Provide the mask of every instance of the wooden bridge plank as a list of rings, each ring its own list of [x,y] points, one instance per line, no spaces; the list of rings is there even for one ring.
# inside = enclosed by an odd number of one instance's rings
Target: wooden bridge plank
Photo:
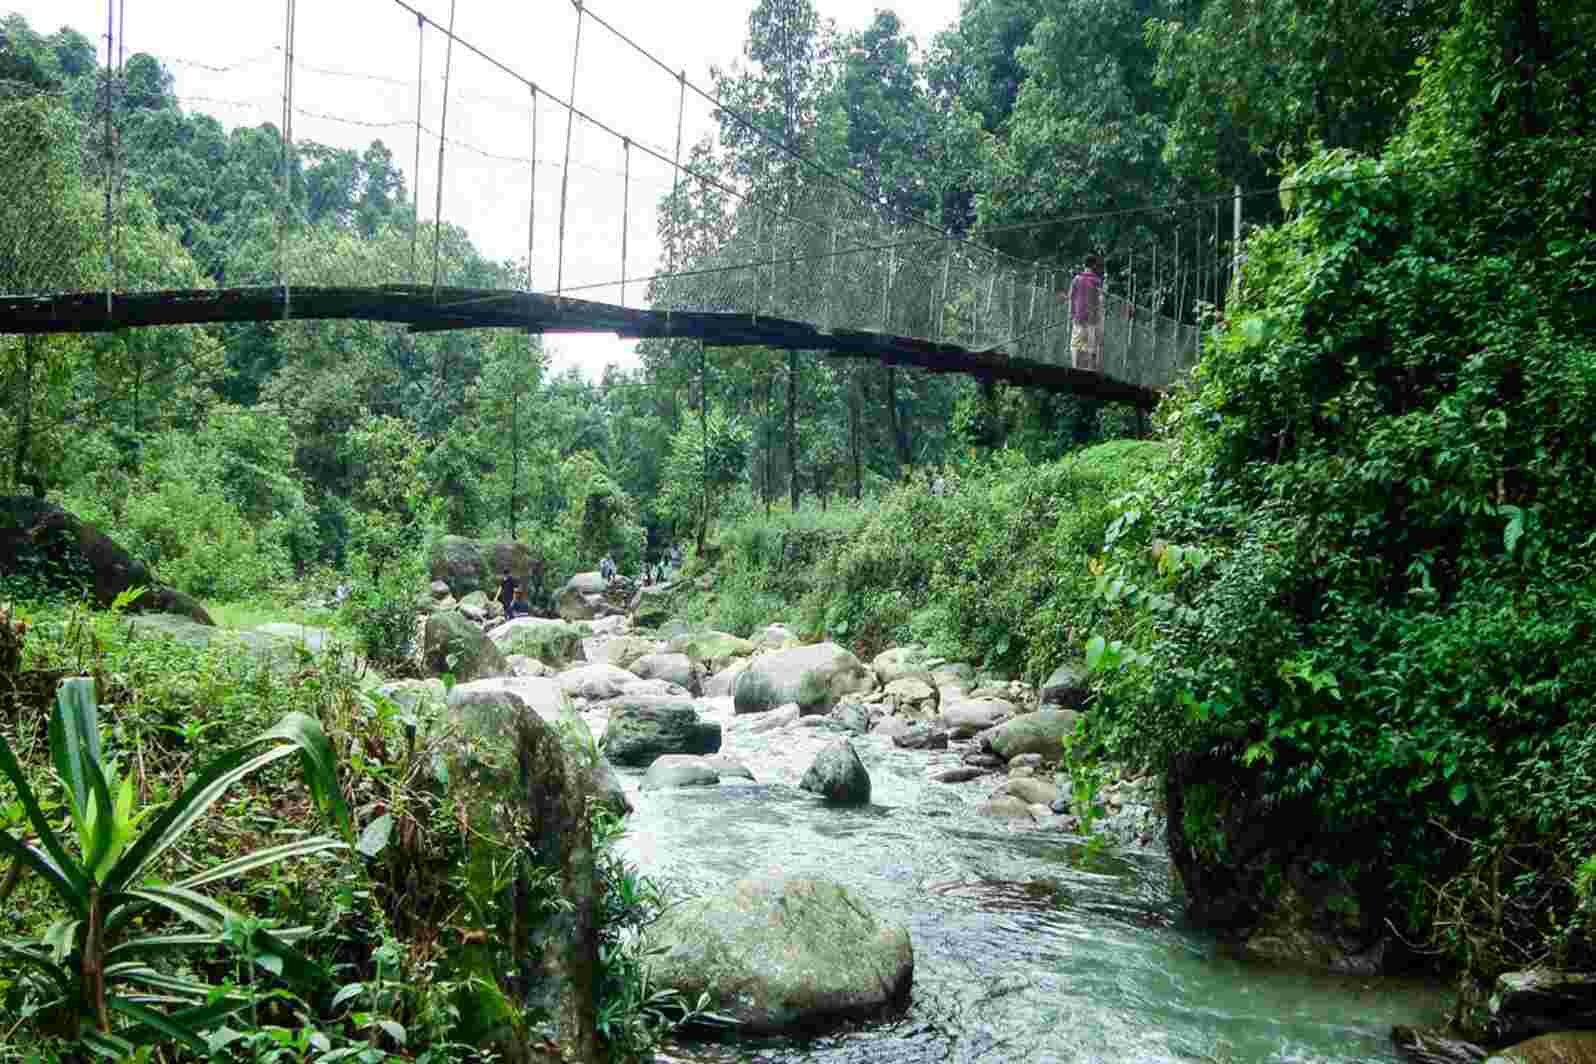
[[[762,346],[815,351],[842,358],[869,358],[939,373],[954,372],[1031,387],[1153,407],[1160,396],[1155,391],[1070,367],[1015,359],[997,351],[972,351],[950,344],[870,332],[821,330],[808,323],[733,312],[642,310],[589,301],[514,291],[393,285],[377,287],[254,287],[113,293],[108,314],[104,291],[30,296],[0,296],[0,333],[102,332],[126,328],[299,320],[371,320],[406,325],[416,333],[478,328],[512,328],[525,331],[613,333],[627,339],[680,337],[699,339],[716,346]]]

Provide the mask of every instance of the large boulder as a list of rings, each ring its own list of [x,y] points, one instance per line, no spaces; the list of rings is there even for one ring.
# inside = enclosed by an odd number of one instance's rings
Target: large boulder
[[[1488,1001],[1489,1029],[1503,1041],[1522,1039],[1537,1035],[1570,1030],[1596,1028],[1596,973],[1564,971],[1546,968],[1502,973],[1497,977]]]
[[[827,746],[818,753],[799,783],[799,788],[819,795],[829,802],[840,804],[868,804],[871,791],[871,781],[851,742],[845,738]]]
[[[1012,703],[998,699],[965,699],[944,704],[941,708],[940,723],[952,739],[965,739],[970,738],[1013,717],[1016,709]]]
[[[731,697],[738,677],[745,671],[750,663],[745,658],[734,662],[717,672],[704,683],[703,694],[707,697]]]
[[[1039,693],[1040,704],[1044,706],[1058,706],[1066,708],[1077,709],[1084,707],[1091,697],[1089,674],[1083,662],[1064,662],[1056,667],[1043,684]]]
[[[657,696],[624,696],[611,702],[606,739],[608,756],[619,765],[646,766],[663,754],[703,755],[717,753],[721,743],[721,728],[718,723],[702,721],[692,700]]]
[[[452,611],[433,614],[426,619],[423,640],[423,663],[428,672],[434,675],[452,674],[457,681],[464,682],[507,674],[509,669],[499,648],[473,624],[461,614]]]
[[[1021,798],[1006,794],[993,797],[975,807],[974,811],[976,815],[995,820],[1027,826],[1035,826],[1036,820],[1030,805]]]
[[[133,612],[171,614],[208,626],[214,623],[205,608],[191,596],[159,583],[146,564],[128,553],[98,529],[55,504],[33,496],[0,496],[0,573],[33,578],[45,589],[75,593],[82,589],[90,591],[99,607],[107,609],[120,594],[139,586],[146,590],[126,607]]]
[[[1032,777],[1021,777],[1008,780],[1002,791],[1031,805],[1050,805],[1059,798],[1059,792],[1055,785],[1045,780]]]
[[[410,679],[393,681],[376,687],[374,693],[391,701],[405,711],[416,716],[436,717],[446,704],[448,692],[440,679],[432,678],[423,680]]]
[[[764,712],[789,702],[797,702],[801,714],[826,714],[844,695],[869,693],[875,687],[875,675],[850,652],[836,644],[827,642],[770,653],[757,657],[739,677],[734,688],[734,707],[737,714]]]
[[[541,618],[521,617],[501,624],[488,633],[491,639],[503,654],[524,654],[557,669],[583,659],[581,630],[562,621]]]
[[[923,664],[929,657],[923,647],[916,646],[906,646],[887,649],[878,654],[872,661],[871,665],[881,684],[885,686],[900,678],[911,675],[919,677],[923,676],[927,683],[934,684]]]
[[[460,820],[463,853],[458,868],[499,868],[506,852],[521,855],[507,866],[518,879],[507,891],[495,876],[461,876],[462,904],[490,921],[476,941],[465,943],[449,961],[456,971],[474,973],[468,1008],[462,1009],[460,1038],[498,1048],[509,1059],[524,1060],[527,1044],[554,1043],[569,1060],[599,1060],[596,1034],[599,888],[589,804],[599,760],[591,736],[573,713],[564,727],[556,727],[519,698],[463,695],[454,687],[437,750],[448,770],[451,813]],[[526,910],[528,897],[559,898],[559,906],[544,906],[532,920]],[[518,681],[550,686],[554,697],[565,697],[548,681]],[[531,1029],[519,1029],[519,1016],[532,1018]]]
[[[668,910],[647,932],[647,946],[662,950],[652,961],[656,983],[679,990],[689,1002],[707,992],[712,1010],[737,1022],[749,1034],[789,1032],[811,1034],[817,1026],[840,1020],[869,1017],[906,997],[913,978],[913,951],[907,929],[883,923],[843,887],[825,880],[759,878],[741,880],[721,893],[688,900]]]
[[[600,701],[617,697],[625,693],[627,685],[637,681],[638,677],[628,671],[606,664],[588,664],[563,671],[554,678],[568,695],[594,701]]]
[[[570,699],[555,680],[547,677],[494,677],[459,683],[450,688],[447,699],[451,712],[459,715],[477,711],[477,706],[494,707],[493,712],[529,710],[551,724],[580,720]]]
[[[1073,733],[1081,716],[1073,710],[1061,709],[1043,709],[1016,717],[980,734],[982,747],[1007,760],[1026,754],[1036,754],[1049,761],[1058,761],[1062,754],[1062,743],[1065,737]]]
[[[596,751],[597,747],[588,725],[577,715],[570,699],[553,679],[541,677],[533,678],[497,677],[455,684],[447,694],[448,713],[457,718],[512,715],[529,712]],[[601,754],[592,759],[587,780],[590,791],[619,816],[630,812],[632,807],[610,762]]]
[[[701,690],[701,672],[689,657],[681,653],[646,654],[632,662],[630,669],[637,677],[644,679],[658,679],[680,686],[696,696]]]
[[[255,626],[255,631],[301,646],[311,654],[319,655],[335,641],[331,629],[288,622],[268,622]]]
[[[628,696],[650,695],[667,696],[678,698],[692,698],[691,691],[665,680],[657,679],[634,679],[624,685],[621,694]]]
[[[551,675],[553,671],[549,666],[538,660],[523,654],[507,654],[505,658],[508,675],[519,677],[542,677]]]
[[[945,662],[931,668],[931,673],[935,684],[940,688],[953,688],[968,691],[974,683],[974,669],[968,664],[956,662],[949,663]]]
[[[1596,1031],[1568,1031],[1542,1035],[1506,1049],[1487,1059],[1485,1064],[1596,1064]]]
[[[196,621],[186,616],[158,613],[136,615],[128,623],[129,635],[141,638],[162,638],[195,648],[227,647],[231,652],[242,652],[280,676],[297,669],[298,655],[294,643],[287,639],[251,629],[239,630],[222,628]]]
[[[595,642],[593,659],[621,668],[628,669],[637,659],[646,655],[661,652],[663,648],[662,642],[638,636],[623,635]]]
[[[755,654],[756,648],[752,642],[728,633],[711,630],[680,635],[669,640],[667,647],[668,652],[683,654],[712,672],[722,669],[739,659]]]
[[[495,598],[504,572],[508,571],[517,584],[534,593],[543,586],[544,562],[525,544],[513,541],[480,541],[458,536],[443,536],[433,544],[429,558],[429,580],[445,582],[454,598],[459,599],[475,591],[482,591],[490,598]]]
[[[895,746],[906,749],[918,749],[935,750],[948,748],[949,740],[947,732],[939,729],[927,722],[905,723],[902,730],[891,736],[892,741]]]
[[[712,786],[718,784],[720,776],[718,770],[704,758],[690,755],[667,754],[654,759],[647,769],[640,787],[645,791],[700,786]]]
[[[928,673],[911,673],[894,679],[885,685],[883,699],[891,708],[892,712],[918,720],[936,720],[940,704],[940,692],[932,682]]]
[[[674,593],[678,590],[678,585],[672,584],[647,585],[637,590],[629,605],[633,623],[639,627],[654,628],[664,624],[670,617]]]
[[[591,620],[602,615],[608,607],[603,597],[609,585],[598,572],[576,573],[555,595],[555,610],[561,618],[568,621]]]
[[[800,640],[788,626],[780,623],[772,623],[752,633],[750,641],[759,651],[782,650],[799,645]]]

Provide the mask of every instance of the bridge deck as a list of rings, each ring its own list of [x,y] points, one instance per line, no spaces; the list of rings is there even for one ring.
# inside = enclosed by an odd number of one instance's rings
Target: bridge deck
[[[416,332],[482,328],[512,328],[535,332],[610,332],[629,339],[672,337],[695,338],[716,346],[757,346],[820,351],[839,357],[875,358],[887,364],[914,366],[932,372],[954,372],[1026,386],[1152,407],[1159,397],[1157,391],[1071,367],[1013,358],[998,351],[973,351],[956,345],[866,331],[823,330],[804,322],[739,313],[631,309],[604,303],[509,290],[396,286],[370,287],[271,287],[112,293],[108,310],[104,291],[0,297],[0,333],[26,334],[109,331],[131,327],[300,320],[372,320],[404,324]]]

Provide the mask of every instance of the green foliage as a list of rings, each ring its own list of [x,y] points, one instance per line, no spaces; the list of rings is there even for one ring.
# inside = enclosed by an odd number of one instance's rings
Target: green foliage
[[[35,841],[15,829],[0,832],[0,847],[12,862],[41,879],[65,914],[36,938],[0,942],[0,950],[50,986],[40,1010],[57,1012],[69,1039],[100,1055],[123,1057],[139,1045],[171,1039],[203,1051],[203,1032],[246,1003],[200,981],[155,967],[148,958],[226,943],[240,915],[197,889],[284,861],[344,848],[335,838],[311,837],[264,848],[168,882],[154,877],[160,857],[183,840],[233,784],[287,756],[298,755],[308,787],[325,813],[348,832],[348,815],[338,788],[333,753],[318,723],[302,714],[292,714],[250,743],[227,752],[197,771],[186,789],[157,813],[153,806],[135,811],[134,781],[103,755],[93,679],[81,678],[62,682],[50,726],[50,752],[76,839],[75,851],[56,831],[9,742],[0,737],[0,769],[10,782]],[[314,981],[321,973],[286,940],[257,925],[243,939],[254,962],[267,971],[299,982]],[[150,933],[135,920],[157,913],[191,926],[192,931]]]
[[[677,524],[703,531],[725,503],[727,492],[742,479],[747,463],[751,434],[745,425],[718,408],[709,412],[703,424],[687,423],[672,436],[665,470],[662,509]]]
[[[419,591],[425,584],[424,551],[417,551],[379,566],[370,565],[377,575],[358,581],[340,611],[344,622],[354,634],[357,645],[362,653],[374,663],[401,672],[417,652],[416,601]]]
[[[1128,496],[1103,551],[1096,590],[1108,608],[1101,627],[1134,647],[1146,663],[1105,681],[1097,718],[1109,753],[1153,762],[1200,751],[1231,762],[1258,802],[1310,802],[1317,824],[1313,855],[1343,868],[1375,867],[1400,932],[1425,941],[1477,978],[1536,963],[1585,964],[1595,955],[1577,883],[1596,828],[1588,787],[1596,771],[1596,673],[1584,648],[1596,618],[1588,510],[1596,488],[1587,446],[1596,380],[1596,320],[1582,294],[1596,281],[1589,211],[1596,153],[1564,102],[1589,54],[1590,12],[1544,9],[1540,80],[1532,93],[1482,40],[1518,32],[1512,16],[1474,5],[1425,65],[1411,126],[1376,159],[1326,151],[1289,179],[1288,220],[1250,239],[1242,296],[1186,393],[1162,414],[1176,441],[1175,465]]]

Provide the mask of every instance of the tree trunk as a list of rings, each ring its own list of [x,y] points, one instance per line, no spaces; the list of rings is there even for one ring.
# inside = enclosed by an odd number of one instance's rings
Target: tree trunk
[[[980,381],[986,424],[986,442],[988,447],[995,449],[1002,445],[1004,433],[997,398],[995,377],[985,376]]]
[[[767,372],[765,379],[764,414],[765,424],[764,470],[764,501],[767,520],[770,516],[774,490],[774,446],[772,417],[775,370],[772,366]]]
[[[519,398],[518,393],[512,392],[510,415],[511,421],[512,471],[512,480],[509,499],[509,522],[510,537],[513,542],[517,535],[517,496],[519,481],[519,467],[518,412]]]
[[[859,369],[855,368],[850,371],[853,386],[850,390],[850,447],[853,477],[853,497],[856,502],[862,498],[862,462],[861,458],[863,401],[862,392],[863,379]]]
[[[896,366],[888,365],[885,369],[885,399],[890,429],[893,439],[897,457],[899,479],[906,479],[912,463],[909,444],[908,427],[905,419],[900,413],[897,400]]]
[[[24,355],[21,387],[18,393],[18,404],[17,423],[12,465],[12,484],[20,494],[31,440],[31,421],[32,385],[36,355],[37,336],[27,333],[23,340]]]
[[[704,342],[700,340],[700,363],[699,367],[700,383],[700,400],[699,407],[703,464],[701,474],[701,503],[696,542],[698,554],[703,555],[707,535],[709,476],[708,472],[709,452],[707,433],[707,350]]]
[[[789,350],[787,360],[787,371],[786,443],[789,466],[789,484],[790,506],[795,514],[799,508],[800,494],[798,460],[798,444],[796,424],[796,412],[798,389],[798,352]]]

